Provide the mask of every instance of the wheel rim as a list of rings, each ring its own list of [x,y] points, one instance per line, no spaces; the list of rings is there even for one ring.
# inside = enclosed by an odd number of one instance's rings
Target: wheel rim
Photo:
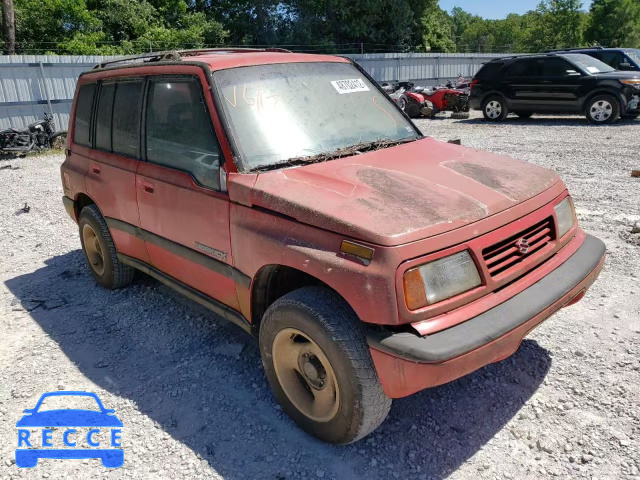
[[[280,385],[285,394],[294,406],[303,414],[310,419],[319,422],[327,422],[336,416],[339,406],[339,390],[337,381],[333,368],[323,351],[308,335],[294,328],[286,328],[277,333],[274,339],[272,347],[272,354],[274,369]]]
[[[104,272],[104,261],[103,252],[96,234],[92,227],[88,223],[83,226],[82,232],[84,248],[86,255],[93,270],[97,275],[101,276]]]
[[[497,101],[491,101],[486,105],[485,110],[486,112],[488,117],[492,119],[496,119],[500,117],[502,113],[502,105]]]
[[[598,122],[603,122],[608,120],[612,116],[613,112],[613,107],[611,103],[606,100],[601,100],[596,102],[591,106],[590,113],[591,118]]]
[[[402,111],[403,110],[404,112],[406,105],[406,99],[402,97],[399,100],[398,104]]]

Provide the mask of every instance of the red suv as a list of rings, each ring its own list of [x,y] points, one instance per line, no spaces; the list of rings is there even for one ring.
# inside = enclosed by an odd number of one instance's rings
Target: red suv
[[[348,59],[281,51],[225,49],[166,53],[101,64],[80,77],[73,106],[66,159],[61,168],[65,209],[78,224],[82,247],[95,281],[108,288],[121,288],[132,281],[135,269],[147,273],[258,337],[265,373],[281,406],[303,429],[328,442],[347,443],[362,438],[383,422],[394,399],[448,382],[513,354],[526,334],[559,309],[578,301],[600,273],[605,257],[604,243],[580,230],[565,184],[552,171],[501,156],[436,141],[423,135],[364,71]]]

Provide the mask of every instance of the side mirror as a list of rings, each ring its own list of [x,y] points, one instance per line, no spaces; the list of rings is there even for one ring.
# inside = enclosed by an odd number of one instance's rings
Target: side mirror
[[[626,62],[618,64],[618,68],[620,70],[634,70],[633,66],[629,63]]]

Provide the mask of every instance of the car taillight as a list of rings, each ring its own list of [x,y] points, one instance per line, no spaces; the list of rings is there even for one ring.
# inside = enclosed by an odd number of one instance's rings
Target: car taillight
[[[473,89],[474,86],[479,82],[478,79],[474,79],[476,78],[472,79],[470,86],[470,90]]]

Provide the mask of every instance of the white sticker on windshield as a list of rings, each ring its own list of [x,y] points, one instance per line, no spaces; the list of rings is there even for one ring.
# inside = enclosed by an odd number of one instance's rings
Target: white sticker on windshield
[[[598,73],[600,72],[599,68],[591,66],[588,66],[587,68],[590,73]]]
[[[369,89],[362,79],[347,79],[343,80],[330,81],[331,83],[338,92],[340,94],[369,91]]]

